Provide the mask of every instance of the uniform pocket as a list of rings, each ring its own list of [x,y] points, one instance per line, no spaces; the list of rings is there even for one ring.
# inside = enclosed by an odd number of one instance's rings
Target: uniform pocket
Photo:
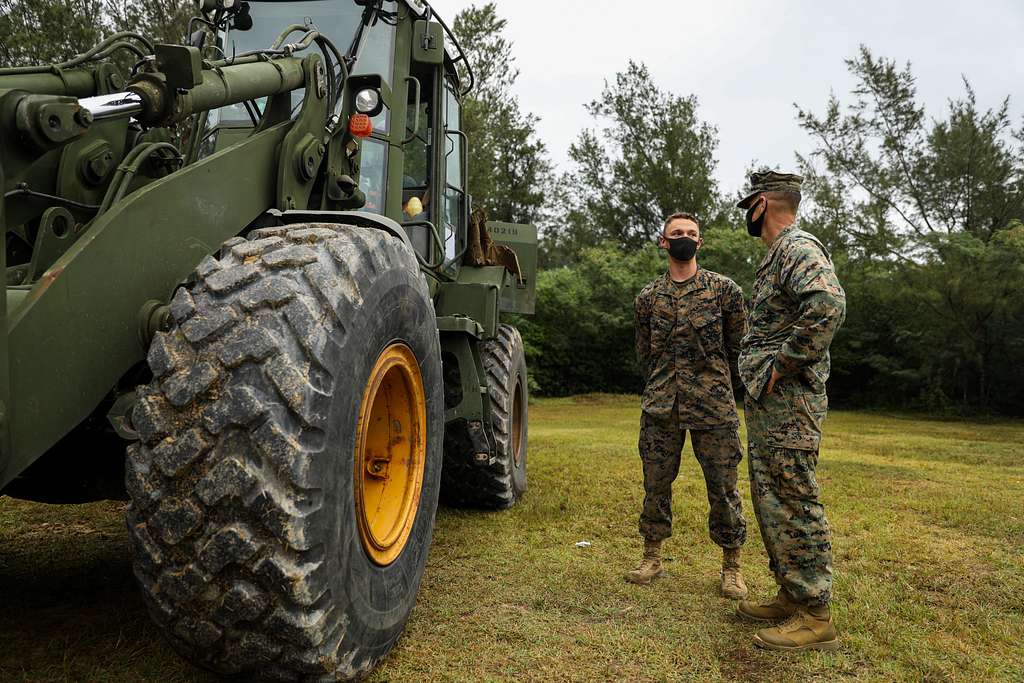
[[[800,399],[808,416],[815,422],[819,432],[822,424],[826,416],[828,404],[827,394],[823,393],[804,392],[800,394]]]
[[[814,394],[806,391],[791,379],[784,378],[777,383],[771,394],[762,395],[761,400],[764,439],[770,446],[813,451],[817,451],[820,443],[822,425],[827,407],[827,399],[824,394]]]
[[[659,358],[666,348],[668,340],[675,323],[674,319],[664,317],[656,311],[652,316],[650,320],[651,344],[651,355],[653,359]]]
[[[770,453],[769,462],[769,467],[778,495],[782,498],[794,500],[817,502],[820,494],[820,488],[816,479],[817,454],[813,451],[787,448],[773,448]]]
[[[651,342],[652,357],[658,358],[664,351],[669,337],[676,323],[674,306],[670,297],[658,295],[653,303],[650,320]]]
[[[697,333],[705,352],[706,356],[722,355],[723,335],[721,311],[717,306],[704,304],[690,313],[688,320]]]

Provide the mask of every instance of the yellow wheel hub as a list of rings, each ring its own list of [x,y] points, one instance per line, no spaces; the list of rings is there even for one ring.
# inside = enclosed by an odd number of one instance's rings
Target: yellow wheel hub
[[[355,503],[360,536],[365,550],[375,563],[382,566],[390,565],[402,553],[414,524],[421,494],[426,458],[426,402],[421,373],[414,352],[404,343],[393,343],[384,350],[376,361],[364,391],[360,409],[355,456]]]

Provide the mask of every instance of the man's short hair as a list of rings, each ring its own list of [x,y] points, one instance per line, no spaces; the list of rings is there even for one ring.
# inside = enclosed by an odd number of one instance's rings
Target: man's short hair
[[[679,211],[681,212],[676,212],[668,216],[665,220],[663,228],[663,234],[674,220],[689,220],[696,224],[699,231],[701,228],[701,224],[698,218],[692,213]]]
[[[796,191],[787,190],[785,191],[778,191],[766,192],[765,195],[769,198],[784,204],[796,214],[801,200],[801,193]]]

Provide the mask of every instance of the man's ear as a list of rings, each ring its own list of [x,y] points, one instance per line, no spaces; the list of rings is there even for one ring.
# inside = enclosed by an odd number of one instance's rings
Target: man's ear
[[[768,209],[769,203],[768,199],[765,195],[761,195],[758,200],[758,202],[762,208],[760,213],[755,216],[755,220],[766,213]]]

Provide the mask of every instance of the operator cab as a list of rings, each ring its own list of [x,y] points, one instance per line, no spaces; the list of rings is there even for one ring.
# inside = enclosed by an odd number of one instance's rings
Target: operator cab
[[[404,227],[423,264],[443,278],[453,277],[465,248],[470,201],[466,191],[467,138],[462,131],[460,80],[455,63],[463,58],[448,51],[450,34],[426,5],[413,1],[377,0],[376,18],[360,32],[358,28],[368,9],[354,0],[250,0],[251,30],[231,30],[222,35],[220,45],[227,56],[270,47],[288,25],[310,23],[341,47],[358,41],[339,113],[343,124],[335,136],[348,138],[347,123],[356,112],[356,97],[369,86],[383,102],[383,109],[372,117],[372,132],[357,140],[353,170],[366,202],[358,210],[385,215]],[[253,132],[266,101],[259,100],[226,107],[211,113],[203,129],[199,158],[230,145]],[[292,91],[293,118],[300,112],[304,90]],[[323,208],[331,208],[323,199]]]

